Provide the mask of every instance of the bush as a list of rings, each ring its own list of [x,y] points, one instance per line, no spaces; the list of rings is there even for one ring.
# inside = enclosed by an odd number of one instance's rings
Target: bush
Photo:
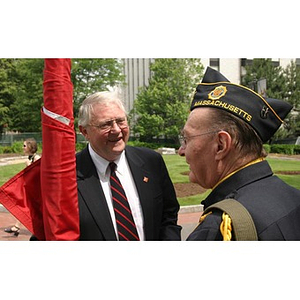
[[[272,145],[266,144],[263,145],[267,153],[274,153],[285,154],[289,155],[300,154],[300,145],[284,144],[274,144]],[[167,144],[162,145],[161,143],[151,143],[136,141],[128,141],[128,145],[139,147],[144,147],[152,149],[157,149],[162,147],[166,147],[178,149],[178,145],[165,143]],[[15,153],[19,153],[17,154],[23,155],[23,142],[16,142],[11,146],[0,146],[0,154]],[[81,142],[76,144],[76,152],[83,150],[87,144]],[[42,145],[38,143],[38,153],[42,153]]]
[[[14,142],[11,147],[12,154],[13,153],[21,153],[23,152],[22,148],[23,150],[23,142],[19,142],[21,141],[17,142]]]
[[[14,153],[12,151],[12,148],[9,146],[1,146],[0,149],[0,154]]]
[[[300,145],[295,145],[294,150],[294,154],[300,154]]]
[[[299,149],[299,145],[285,144],[274,144],[272,145],[271,146],[271,150],[270,148],[271,153],[277,153],[291,155],[295,154],[299,154],[300,153]]]
[[[84,149],[87,145],[87,143],[85,143],[79,142],[81,143],[76,143],[76,152],[78,152]]]
[[[178,145],[170,143],[153,143],[137,141],[128,141],[127,145],[138,147],[143,147],[151,149],[156,149],[164,147],[171,148],[179,149]]]
[[[269,144],[264,144],[263,146],[265,150],[267,153],[268,155],[270,153],[271,147]]]

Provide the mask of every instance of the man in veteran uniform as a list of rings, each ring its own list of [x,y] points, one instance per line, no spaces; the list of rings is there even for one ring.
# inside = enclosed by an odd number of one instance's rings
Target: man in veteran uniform
[[[244,228],[248,226],[245,219],[238,212],[235,216],[240,217],[238,225],[227,211],[216,208],[225,199],[233,200],[249,214],[258,240],[300,240],[300,191],[288,185],[274,175],[268,163],[265,159],[266,155],[262,144],[267,142],[282,124],[284,119],[293,107],[289,104],[280,100],[264,98],[247,87],[231,83],[220,73],[212,69],[208,68],[201,83],[197,87],[192,100],[189,116],[182,133],[179,155],[185,156],[190,168],[189,181],[197,183],[203,187],[212,191],[203,202],[205,211],[200,220],[199,224],[186,240],[237,240],[235,230],[238,226]],[[206,208],[215,206],[208,213]]]

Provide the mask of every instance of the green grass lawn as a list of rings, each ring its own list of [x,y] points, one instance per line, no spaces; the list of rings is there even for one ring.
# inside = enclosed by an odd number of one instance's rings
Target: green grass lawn
[[[294,160],[286,160],[274,158],[267,158],[274,173],[280,178],[290,185],[300,189],[300,175],[286,175],[276,174],[276,172],[281,171],[300,171],[300,161]],[[186,172],[189,170],[188,166],[185,161],[185,158],[178,155],[162,155],[166,163],[171,179],[175,183],[182,183],[189,182],[189,176],[180,174]],[[210,190],[205,191],[207,192],[197,195],[186,197],[178,198],[180,205],[196,205],[201,203],[201,201],[205,199],[208,194],[209,194]]]
[[[12,177],[23,169],[24,169],[25,164],[23,163],[19,163],[21,164],[13,164],[4,166],[0,166],[0,186],[1,186]]]
[[[290,185],[300,189],[300,175],[286,175],[276,174],[276,172],[283,171],[300,171],[300,161],[294,160],[286,160],[274,158],[268,158],[268,163],[269,162],[274,173],[283,180]],[[188,166],[185,161],[185,158],[178,155],[162,155],[166,163],[171,179],[175,183],[189,183],[189,178],[187,175],[181,174],[189,171]],[[19,164],[15,164],[0,167],[0,186],[4,184],[8,180],[24,168],[24,162]],[[210,190],[208,190],[204,193],[188,197],[183,197],[178,199],[181,206],[188,205],[195,205],[200,204],[202,200],[206,198]]]

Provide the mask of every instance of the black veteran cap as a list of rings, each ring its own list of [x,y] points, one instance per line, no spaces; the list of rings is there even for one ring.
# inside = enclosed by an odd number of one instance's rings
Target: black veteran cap
[[[252,126],[261,138],[263,142],[267,142],[277,130],[283,122],[283,120],[293,107],[288,103],[280,100],[268,98],[264,98],[260,95],[247,87],[231,83],[220,73],[212,68],[208,67],[205,73],[202,81],[197,87],[192,101],[190,110],[202,107],[210,107],[222,109],[240,118]]]

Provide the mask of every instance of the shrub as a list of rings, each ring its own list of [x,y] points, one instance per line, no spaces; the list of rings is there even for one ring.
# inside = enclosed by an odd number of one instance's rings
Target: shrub
[[[295,145],[294,150],[294,154],[300,154],[300,145]]]
[[[13,153],[22,153],[23,146],[23,142],[17,141],[19,142],[14,142],[11,147],[12,154]]]
[[[9,146],[1,146],[0,153],[3,154],[12,153],[12,148]]]
[[[265,150],[269,155],[271,148],[271,146],[269,144],[264,144],[263,146]]]
[[[84,149],[87,145],[88,144],[83,142],[83,144],[81,141],[80,143],[76,143],[76,152],[78,152]]]
[[[270,148],[271,153],[278,153],[282,154],[293,155],[294,153],[294,149],[296,145],[288,144],[275,144],[271,145],[271,150]]]

